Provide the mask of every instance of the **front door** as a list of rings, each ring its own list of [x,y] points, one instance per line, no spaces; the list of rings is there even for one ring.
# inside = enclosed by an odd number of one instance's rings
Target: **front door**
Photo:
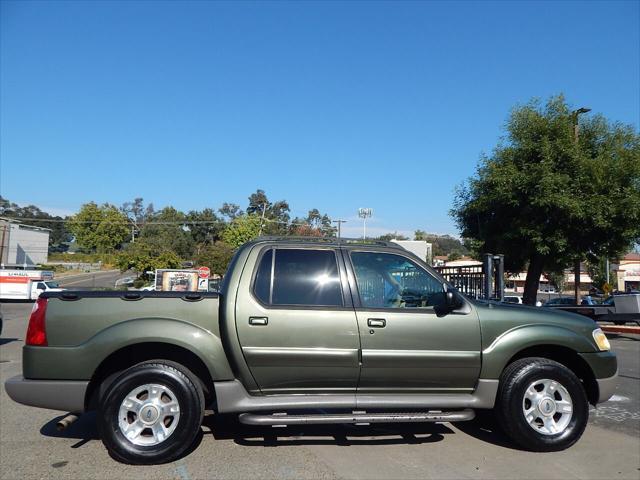
[[[346,271],[341,257],[333,248],[290,248],[270,246],[251,252],[246,265],[256,265],[255,271],[243,273],[252,275],[250,284],[239,287],[236,311],[236,322],[239,339],[245,359],[256,382],[263,393],[330,393],[355,392],[359,371],[358,352],[360,345],[356,317],[346,285]]]
[[[380,393],[430,393],[468,392],[473,390],[479,375],[481,365],[480,354],[481,342],[478,316],[473,310],[466,314],[452,313],[441,318],[436,315],[433,307],[444,300],[445,284],[405,254],[380,251],[360,251],[352,249],[345,251],[345,259],[350,266],[357,288],[356,311],[361,336],[362,356],[362,369],[357,392]]]

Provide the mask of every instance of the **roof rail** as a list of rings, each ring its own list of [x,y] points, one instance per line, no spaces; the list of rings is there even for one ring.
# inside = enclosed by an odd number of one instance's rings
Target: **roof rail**
[[[351,238],[322,237],[304,236],[260,236],[254,240],[257,241],[284,241],[306,243],[325,243],[345,245],[358,244],[387,246],[396,248],[400,246],[395,243],[387,241],[373,239]]]

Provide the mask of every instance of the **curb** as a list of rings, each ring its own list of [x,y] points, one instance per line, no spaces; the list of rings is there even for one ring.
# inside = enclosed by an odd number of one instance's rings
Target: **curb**
[[[607,333],[630,334],[640,334],[640,326],[609,326],[601,325],[600,327],[603,332]]]

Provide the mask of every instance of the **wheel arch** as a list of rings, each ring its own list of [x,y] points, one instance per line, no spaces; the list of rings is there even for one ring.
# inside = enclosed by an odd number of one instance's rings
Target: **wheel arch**
[[[214,379],[204,360],[192,351],[182,346],[165,342],[149,341],[127,345],[112,352],[98,365],[91,378],[85,396],[85,410],[92,410],[97,408],[99,398],[109,384],[124,370],[142,362],[152,360],[164,360],[176,363],[190,370],[199,380],[205,396],[206,406],[215,401],[215,392],[213,386]]]
[[[516,361],[524,358],[535,357],[545,358],[559,363],[573,372],[580,380],[586,392],[589,403],[595,405],[598,399],[599,391],[595,376],[592,370],[586,361],[574,350],[565,346],[554,344],[543,344],[524,348],[513,355],[507,362],[504,368]]]

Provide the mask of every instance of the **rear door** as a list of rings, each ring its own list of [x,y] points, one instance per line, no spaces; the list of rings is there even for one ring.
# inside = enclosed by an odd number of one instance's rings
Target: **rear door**
[[[355,392],[359,373],[358,351],[360,346],[357,321],[346,282],[346,271],[341,257],[334,248],[279,247],[274,245],[254,249],[249,256],[247,265],[256,265],[252,272],[244,272],[236,304],[236,326],[244,357],[256,382],[263,393],[328,393]]]
[[[445,286],[442,281],[408,255],[404,255],[401,250],[362,251],[348,248],[345,252],[345,259],[348,264],[350,277],[355,278],[356,310],[361,338],[362,352],[362,369],[357,392],[380,393],[447,393],[472,391],[478,378],[481,364],[481,342],[479,321],[474,309],[465,314],[452,313],[442,317],[435,315],[434,306],[444,301]]]

